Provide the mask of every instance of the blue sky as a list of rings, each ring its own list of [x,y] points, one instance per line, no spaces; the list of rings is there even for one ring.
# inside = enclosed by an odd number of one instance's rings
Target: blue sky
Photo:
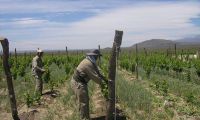
[[[66,44],[69,49],[77,49],[96,48],[99,44],[103,47],[111,47],[113,42],[114,32],[117,29],[124,31],[123,41],[122,46],[130,46],[135,43],[150,39],[157,38],[169,39],[173,40],[200,35],[200,1],[198,0],[155,0],[136,0],[88,0],[0,0],[0,36],[7,37],[10,41],[10,47],[13,51],[15,47],[19,50],[34,50],[39,47],[43,49],[65,49]]]

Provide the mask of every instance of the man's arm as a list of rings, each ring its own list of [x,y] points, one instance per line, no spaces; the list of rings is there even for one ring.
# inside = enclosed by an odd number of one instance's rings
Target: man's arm
[[[38,66],[37,60],[33,60],[33,69],[37,70],[36,71],[44,72],[46,71],[42,68]]]
[[[90,79],[91,79],[100,85],[102,85],[102,77],[100,76],[99,75],[96,71],[92,65],[88,65],[90,66],[87,66],[86,71],[87,74]]]

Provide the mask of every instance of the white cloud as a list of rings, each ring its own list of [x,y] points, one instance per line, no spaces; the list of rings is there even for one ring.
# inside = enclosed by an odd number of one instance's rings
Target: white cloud
[[[14,22],[11,22],[15,25],[23,25],[27,26],[34,25],[40,25],[46,23],[44,22],[48,22],[48,20],[44,20],[29,18],[23,18],[21,19],[15,19]]]
[[[200,13],[200,2],[147,2],[143,2],[142,4],[130,5],[125,7],[113,9],[105,10],[99,13],[95,16],[77,22],[71,23],[62,23],[54,22],[46,20],[26,19],[19,21],[23,24],[39,24],[38,28],[31,29],[16,29],[21,26],[15,25],[15,29],[8,29],[1,32],[5,34],[10,37],[13,41],[17,38],[14,37],[17,36],[19,43],[15,41],[12,45],[12,48],[16,46],[22,49],[32,49],[38,46],[45,49],[64,49],[66,44],[72,49],[79,48],[96,48],[99,43],[103,47],[107,47],[112,45],[114,34],[114,30],[119,29],[124,31],[123,42],[122,46],[129,46],[137,42],[149,39],[156,38],[173,39],[177,39],[189,36],[196,35],[200,34],[200,27],[196,26],[191,23],[191,18],[196,18]],[[27,41],[31,41],[37,45],[31,44]],[[23,44],[19,41],[21,40],[23,40]]]
[[[98,13],[101,12],[101,9],[106,8],[110,8],[115,7],[121,5],[126,5],[127,3],[123,1],[109,0],[110,1],[94,0],[13,0],[0,0],[0,5],[1,3],[0,9],[0,13],[42,13],[67,12],[72,12],[81,11]]]

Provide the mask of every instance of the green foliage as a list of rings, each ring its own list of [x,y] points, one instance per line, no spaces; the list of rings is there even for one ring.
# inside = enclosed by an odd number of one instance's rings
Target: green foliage
[[[174,59],[173,61],[172,59],[171,65],[172,69],[176,72],[179,73],[183,71],[183,62],[180,60]]]
[[[108,100],[108,82],[107,81],[103,81],[103,84],[101,86],[101,91],[106,99]]]
[[[64,65],[65,69],[65,73],[68,74],[72,71],[72,68],[70,64],[66,63]]]
[[[156,90],[157,90],[162,94],[165,96],[169,95],[168,94],[169,89],[169,85],[166,80],[154,80],[154,82]]]
[[[196,72],[199,77],[200,77],[200,60],[196,60],[195,63]]]
[[[117,76],[116,87],[117,100],[119,100],[119,104],[120,103],[124,105],[127,110],[127,108],[131,108],[130,111],[131,111],[131,115],[135,114],[138,116],[135,116],[137,120],[138,119],[144,119],[151,115],[152,107],[153,95],[140,84],[140,82],[136,81],[132,81],[126,80],[126,79],[122,74],[118,74]],[[137,111],[143,111],[143,114],[137,114]]]
[[[145,71],[148,78],[150,78],[150,74],[152,70],[152,69],[154,66],[155,65],[153,57],[149,57],[145,59],[143,59],[143,67]]]
[[[186,98],[187,102],[192,103],[196,102],[195,101],[195,96],[191,93],[190,93],[186,95]]]
[[[27,107],[28,107],[32,106],[34,101],[33,97],[31,97],[31,95],[27,92],[25,93],[24,94],[24,95]]]
[[[50,72],[48,66],[45,66],[45,72],[43,76],[43,81],[44,79],[45,83],[48,83],[50,79]]]
[[[26,67],[25,65],[20,65],[18,68],[18,75],[22,77],[25,75],[25,71]]]
[[[41,98],[41,95],[38,93],[34,93],[36,94],[32,95],[28,92],[26,92],[25,91],[24,96],[26,103],[27,107],[31,107],[34,103],[39,103]]]

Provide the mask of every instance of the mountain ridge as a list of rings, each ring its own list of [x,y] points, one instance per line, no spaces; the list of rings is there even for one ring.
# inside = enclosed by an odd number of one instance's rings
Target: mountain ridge
[[[192,39],[186,39],[174,40],[158,39],[152,39],[140,42],[141,43],[137,43],[139,49],[143,48],[152,49],[165,49],[174,47],[175,43],[177,46],[177,47],[182,48],[187,48],[196,47],[194,48],[199,47],[200,49],[200,36],[199,39],[193,38],[195,39],[190,40]],[[128,48],[135,48],[136,46],[136,44],[133,45]]]

